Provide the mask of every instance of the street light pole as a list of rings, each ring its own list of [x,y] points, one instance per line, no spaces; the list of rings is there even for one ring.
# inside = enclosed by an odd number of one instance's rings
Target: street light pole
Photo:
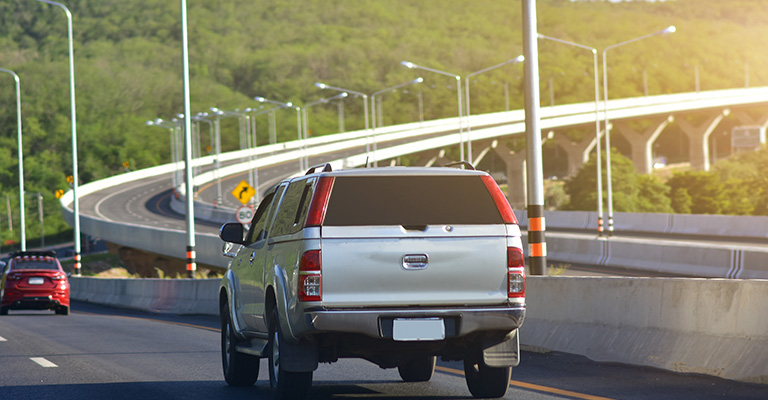
[[[347,92],[363,98],[364,106],[364,120],[366,136],[366,153],[370,153],[370,146],[369,142],[370,138],[369,125],[368,97],[366,94],[359,92],[351,90],[338,87],[331,86],[320,82],[316,82],[315,86],[321,89],[329,89],[338,91],[343,92]]]
[[[191,118],[184,118],[185,179],[186,191],[186,217],[187,237],[186,260],[187,264],[186,268],[190,279],[195,279],[196,264],[194,212],[194,199],[192,194],[193,190],[194,180],[191,162]],[[191,108],[189,74],[189,59],[187,17],[187,11],[186,0],[181,0],[182,38],[182,67],[184,106],[184,116],[191,116]]]
[[[78,193],[78,176],[77,135],[75,89],[74,67],[73,46],[72,21],[72,17],[71,13],[67,7],[60,3],[48,0],[36,0],[41,2],[59,7],[63,9],[67,18],[68,26],[68,40],[70,87],[71,117],[72,143],[72,158],[73,170],[72,174],[73,178],[72,187],[73,191],[74,243],[74,271],[76,276],[81,276],[81,253],[80,230],[80,217]]]
[[[523,27],[524,77],[526,148],[527,205],[527,211],[529,223],[528,236],[529,260],[529,270],[532,275],[547,275],[547,266],[546,257],[547,253],[545,236],[546,228],[544,210],[542,144],[539,112],[540,108],[539,77],[538,50],[536,37],[537,29],[537,21],[535,0],[522,0]]]
[[[453,74],[447,72],[429,68],[414,64],[413,62],[403,61],[400,64],[410,69],[416,68],[444,75],[453,77],[456,79],[457,89],[458,115],[460,143],[460,157],[462,162],[465,158],[464,151],[464,139],[462,117],[463,117],[462,108],[461,82],[461,78],[459,75]]]
[[[15,81],[17,112],[17,140],[19,167],[18,166],[19,174],[20,218],[20,237],[21,251],[26,251],[26,239],[25,216],[24,185],[23,153],[22,144],[22,125],[21,110],[20,87],[20,79],[14,71],[0,68],[0,72],[5,72],[12,75]]]
[[[597,197],[597,210],[598,236],[602,237],[604,229],[603,226],[603,210],[602,187],[602,164],[600,127],[599,114],[599,83],[598,60],[598,49],[576,43],[544,35],[539,33],[538,38],[548,40],[567,45],[589,50],[593,55],[594,80],[595,102],[595,129],[596,151],[596,175]]]
[[[177,137],[176,139],[177,123],[170,123],[166,122],[159,118],[158,118],[154,120],[149,120],[145,122],[145,126],[154,126],[167,129],[170,131],[171,161],[174,165],[179,161],[179,157],[177,155]],[[175,170],[172,176],[172,184],[175,189],[178,185],[177,173]]]
[[[303,138],[302,143],[304,155],[303,154],[304,162],[303,170],[309,169],[308,153],[307,142],[309,129],[308,126],[308,109],[314,105],[327,103],[332,100],[346,98],[349,94],[346,92],[342,92],[332,97],[320,99],[318,100],[304,105],[303,110]]]
[[[468,74],[465,79],[466,114],[467,122],[466,126],[467,138],[467,146],[468,156],[467,160],[471,165],[473,163],[471,130],[471,125],[470,118],[471,114],[470,107],[470,77],[510,64],[516,64],[524,61],[525,57],[523,55],[519,55],[518,57],[490,67]]]
[[[613,223],[612,179],[611,176],[611,156],[610,133],[610,124],[608,114],[608,94],[607,71],[607,51],[624,45],[655,36],[668,34],[676,31],[676,26],[670,26],[662,30],[620,43],[606,47],[603,51],[603,78],[604,100],[604,114],[605,122],[604,122],[606,141],[606,166],[607,174],[606,179],[608,218],[608,236],[612,236],[614,228]]]
[[[422,77],[419,77],[414,80],[397,85],[375,92],[371,95],[371,105],[373,112],[372,116],[373,122],[373,130],[372,134],[373,140],[373,159],[374,167],[378,167],[378,162],[376,154],[377,149],[376,128],[376,96],[380,94],[400,88],[408,85],[420,83],[424,81]]]

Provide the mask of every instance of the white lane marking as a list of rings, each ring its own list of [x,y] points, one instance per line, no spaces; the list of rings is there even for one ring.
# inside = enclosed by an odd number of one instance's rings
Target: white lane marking
[[[8,341],[6,339],[1,336],[0,337],[0,342],[3,342]]]
[[[46,359],[42,357],[33,357],[29,359],[43,367],[48,368],[57,367],[59,366]]]

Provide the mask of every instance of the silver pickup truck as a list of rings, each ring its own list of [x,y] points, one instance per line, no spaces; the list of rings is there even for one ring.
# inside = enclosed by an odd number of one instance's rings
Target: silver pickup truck
[[[519,361],[518,331],[525,317],[525,269],[519,225],[505,197],[494,180],[485,172],[452,168],[396,167],[331,171],[330,165],[312,168],[305,176],[284,180],[265,196],[259,205],[248,230],[236,222],[221,226],[220,237],[226,242],[241,245],[236,253],[224,252],[233,259],[220,287],[222,362],[226,383],[237,386],[252,385],[257,380],[260,358],[269,358],[269,381],[277,399],[308,398],[313,374],[319,363],[330,363],[342,358],[363,358],[384,368],[397,368],[404,382],[428,381],[433,375],[438,355],[444,361],[463,361],[468,389],[474,397],[502,397],[507,391],[512,369]]]

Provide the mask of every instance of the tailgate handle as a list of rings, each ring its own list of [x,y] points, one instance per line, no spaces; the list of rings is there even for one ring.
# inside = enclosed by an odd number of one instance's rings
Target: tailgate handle
[[[409,254],[403,256],[402,263],[403,268],[407,270],[416,270],[425,269],[428,265],[429,260],[428,255],[424,254]]]

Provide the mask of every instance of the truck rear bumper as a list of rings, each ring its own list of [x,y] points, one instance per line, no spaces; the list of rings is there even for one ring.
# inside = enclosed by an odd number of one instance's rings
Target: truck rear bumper
[[[509,332],[522,326],[525,315],[525,305],[518,306],[485,308],[461,308],[439,309],[430,308],[420,309],[377,309],[355,310],[326,310],[308,311],[304,313],[305,318],[302,323],[294,325],[293,333],[296,338],[317,333],[330,332],[357,333],[376,338],[393,338],[393,320],[398,319],[424,319],[439,318],[444,321],[446,338],[464,336],[477,332]]]

